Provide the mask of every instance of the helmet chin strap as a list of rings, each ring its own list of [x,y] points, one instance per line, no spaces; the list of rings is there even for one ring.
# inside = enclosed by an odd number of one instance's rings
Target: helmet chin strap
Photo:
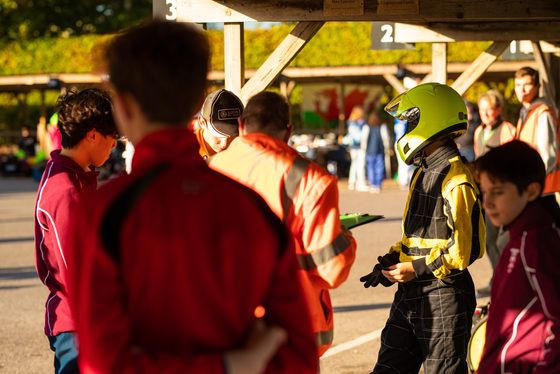
[[[414,155],[413,161],[413,165],[417,167],[421,166],[423,161],[426,156],[425,155],[424,151],[423,149],[420,153],[415,156]]]

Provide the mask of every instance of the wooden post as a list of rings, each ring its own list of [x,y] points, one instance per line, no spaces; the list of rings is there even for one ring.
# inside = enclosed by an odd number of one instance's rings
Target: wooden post
[[[338,98],[339,115],[338,120],[338,130],[339,134],[338,138],[338,142],[342,145],[342,139],[346,132],[346,118],[345,111],[346,113],[345,102],[345,85],[343,81],[341,81],[340,86],[340,94]]]
[[[447,80],[447,43],[432,43],[432,80],[442,84],[446,84]]]
[[[241,21],[236,23],[224,23],[224,59],[225,81],[225,88],[230,91],[241,97],[241,92],[245,79],[244,45],[244,25]]]
[[[559,76],[560,78],[560,58],[555,54],[551,53],[547,55],[549,55],[550,59],[549,63],[549,67],[551,75],[551,81],[554,82],[559,83],[560,81]],[[556,93],[556,95],[555,102],[557,110],[560,108],[560,96],[557,88]],[[557,114],[558,117],[558,111],[556,114]]]
[[[556,88],[554,83],[551,79],[550,64],[547,64],[547,62],[538,41],[532,41],[533,50],[534,56],[539,68],[539,74],[542,91],[544,92],[544,95],[548,100],[554,107],[555,112],[558,113],[556,106]]]

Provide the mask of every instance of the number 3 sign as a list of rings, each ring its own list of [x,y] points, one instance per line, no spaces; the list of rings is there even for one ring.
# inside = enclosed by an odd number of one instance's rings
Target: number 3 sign
[[[170,21],[177,21],[177,0],[153,0],[153,14],[154,18],[164,19]]]

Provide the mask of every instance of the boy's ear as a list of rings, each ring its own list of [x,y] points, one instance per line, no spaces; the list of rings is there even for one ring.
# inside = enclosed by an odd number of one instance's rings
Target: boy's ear
[[[91,129],[93,130],[88,131],[86,135],[86,139],[89,139],[87,140],[92,141],[96,139],[96,129]]]
[[[287,124],[286,126],[287,128],[284,137],[284,142],[288,143],[289,141],[294,128],[291,124]]]
[[[540,183],[536,182],[533,182],[528,185],[527,189],[528,195],[528,200],[531,201],[535,201],[541,194],[541,187]]]
[[[199,115],[198,118],[198,122],[199,120],[200,127],[204,128],[205,130],[207,129],[207,125],[206,121],[202,115]]]
[[[245,129],[245,125],[240,116],[237,120],[238,120],[238,131],[240,136],[245,135],[247,134]]]

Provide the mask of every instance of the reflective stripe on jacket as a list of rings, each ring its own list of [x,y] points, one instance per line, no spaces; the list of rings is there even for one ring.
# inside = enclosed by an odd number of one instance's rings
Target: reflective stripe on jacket
[[[532,107],[522,123],[522,117],[519,118],[517,126],[517,138],[533,146],[540,153],[538,138],[539,117],[547,111],[550,112],[555,121],[556,133],[556,139],[548,139],[548,141],[556,141],[557,147],[557,151],[556,162],[552,168],[546,165],[547,173],[544,188],[542,194],[548,194],[560,191],[560,132],[558,126],[558,120],[553,111],[549,106],[544,103]]]
[[[279,139],[260,133],[253,133],[239,137],[233,141],[227,149],[214,156],[210,163],[210,167],[255,190],[265,199],[271,208],[285,223],[293,234],[296,244],[296,252],[301,267],[300,278],[307,298],[320,356],[332,345],[333,334],[333,312],[328,289],[336,288],[345,281],[355,257],[356,244],[353,238],[343,233],[339,219],[337,179],[318,165],[302,157],[291,147]]]
[[[476,128],[474,135],[474,149],[476,157],[479,157],[487,152],[491,148],[499,146],[504,144],[514,139],[516,133],[516,129],[514,125],[506,121],[502,121],[501,123],[492,130],[490,136],[486,140],[484,139],[483,132],[485,125],[481,125]]]

